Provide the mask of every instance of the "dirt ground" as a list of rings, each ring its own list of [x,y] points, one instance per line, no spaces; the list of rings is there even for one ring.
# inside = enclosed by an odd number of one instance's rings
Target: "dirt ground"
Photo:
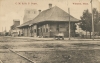
[[[6,37],[2,37],[1,36],[0,41],[2,40],[2,42],[0,42],[0,59],[2,62],[3,63],[34,63],[32,62],[37,63],[100,63],[100,42],[98,41],[33,41],[33,40],[31,41],[27,39],[21,39],[15,38],[13,39],[9,37],[7,38],[8,37],[4,38]],[[33,61],[33,62],[30,61],[24,58],[22,58],[25,57]],[[22,56],[17,55],[18,53],[24,57],[21,57]],[[11,49],[12,51],[8,50]],[[14,53],[15,51],[17,53]],[[17,41],[18,39],[18,43]],[[14,52],[12,52],[13,50]],[[7,41],[8,40],[10,41]]]

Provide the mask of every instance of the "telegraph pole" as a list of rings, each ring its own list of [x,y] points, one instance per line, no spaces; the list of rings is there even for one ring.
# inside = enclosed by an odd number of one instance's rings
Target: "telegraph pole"
[[[3,26],[2,28],[2,33],[3,31]]]
[[[92,0],[91,0],[90,4],[91,2],[91,6],[92,18],[92,29],[93,41],[94,39],[94,24],[93,15],[93,11],[92,7],[93,9],[92,4]]]
[[[68,10],[69,18],[69,41],[70,39],[70,9],[68,5],[68,0],[67,1]]]
[[[69,18],[69,41],[70,39],[70,8],[68,8]]]
[[[3,34],[3,26],[2,28],[2,36]]]

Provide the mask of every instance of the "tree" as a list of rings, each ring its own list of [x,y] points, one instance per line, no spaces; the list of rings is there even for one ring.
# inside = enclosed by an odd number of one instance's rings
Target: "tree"
[[[73,28],[72,26],[73,31],[73,35],[75,38],[75,36],[76,24],[74,23],[72,24]]]
[[[93,9],[93,13],[94,25],[94,31],[97,32],[99,31],[99,26],[100,22],[99,24],[100,18],[100,17],[98,12],[96,8]]]
[[[81,15],[81,19],[80,22],[81,20],[80,26],[82,29],[82,30],[86,31],[86,35],[87,35],[87,31],[91,32],[90,33],[90,37],[91,39],[92,26],[92,14],[87,10],[89,9],[85,10],[84,11],[82,17]],[[97,32],[98,32],[99,28],[98,30],[99,26],[98,28],[99,25],[96,25],[99,23],[100,17],[98,12],[96,8],[93,8],[92,12],[93,10],[93,17],[94,27],[94,31]]]
[[[87,31],[91,32],[90,33],[90,37],[91,39],[92,26],[92,16],[90,12],[87,10],[89,9],[85,10],[84,10],[83,14],[80,18],[82,19],[80,20],[81,22],[79,26],[81,26],[79,27],[83,29],[82,30],[86,31],[86,35],[87,35]]]

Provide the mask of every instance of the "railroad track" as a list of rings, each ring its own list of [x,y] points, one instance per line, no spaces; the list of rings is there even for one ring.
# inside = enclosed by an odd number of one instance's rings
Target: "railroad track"
[[[25,59],[31,63],[36,63],[36,62],[20,54],[19,54],[12,50],[7,47],[5,47],[5,48],[19,56]],[[1,63],[3,63],[2,60]]]
[[[1,59],[0,62],[1,63],[3,63]]]

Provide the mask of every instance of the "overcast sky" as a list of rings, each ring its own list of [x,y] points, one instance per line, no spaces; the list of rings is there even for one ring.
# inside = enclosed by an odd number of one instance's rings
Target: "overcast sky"
[[[10,27],[13,23],[13,19],[19,19],[21,21],[21,25],[23,23],[24,11],[26,9],[37,9],[37,10],[41,9],[42,11],[48,9],[49,8],[48,5],[50,3],[52,3],[52,6],[56,6],[55,5],[59,7],[67,12],[68,12],[68,6],[70,9],[70,14],[75,17],[75,18],[80,19],[80,16],[82,16],[82,12],[87,9],[89,9],[90,13],[91,11],[91,5],[90,1],[92,0],[0,0],[0,31],[1,33],[3,27],[3,31],[4,30],[6,26],[7,32],[10,28]],[[99,9],[100,5],[99,0],[93,0],[93,8],[97,8],[97,9],[100,13],[100,7]],[[28,3],[26,4],[22,4],[23,3]],[[20,3],[21,3],[21,4],[17,4]],[[83,4],[84,3],[86,4]]]

